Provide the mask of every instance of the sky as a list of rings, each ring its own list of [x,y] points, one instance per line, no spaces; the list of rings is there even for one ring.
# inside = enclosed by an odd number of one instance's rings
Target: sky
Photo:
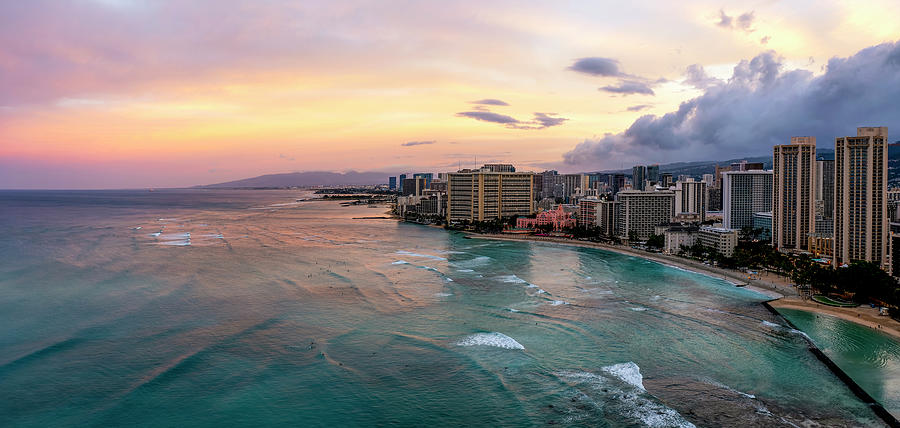
[[[628,167],[635,164],[761,156],[796,135],[816,135],[820,147],[831,148],[836,136],[855,135],[856,126],[889,126],[900,137],[900,3],[895,0],[845,1],[580,1],[301,1],[31,0],[0,2],[0,188],[128,188],[189,186],[292,171],[449,171],[486,162],[511,162],[523,170],[590,171]]]

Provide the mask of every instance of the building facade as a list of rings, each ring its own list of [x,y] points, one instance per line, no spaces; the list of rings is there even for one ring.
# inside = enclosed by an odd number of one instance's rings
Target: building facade
[[[578,226],[585,227],[592,227],[597,225],[597,211],[601,201],[595,197],[587,197],[579,200],[577,219]]]
[[[675,185],[675,218],[690,217],[696,217],[700,222],[705,221],[707,208],[707,192],[705,183],[696,181],[692,178],[687,178],[683,181],[678,181]]]
[[[889,229],[888,225],[886,196],[887,190],[888,127],[859,127],[856,136],[840,137],[835,140],[835,189],[834,242],[835,266],[840,266],[857,260],[874,262],[886,268]]]
[[[458,223],[464,221],[486,221],[511,217],[516,215],[527,216],[534,213],[533,187],[533,172],[492,172],[480,170],[462,170],[448,175],[448,196],[447,217],[449,223]]]
[[[618,235],[617,231],[619,208],[620,203],[616,201],[601,201],[598,206],[597,217],[597,224],[602,234],[606,236],[616,236]]]
[[[806,250],[808,246],[808,235],[815,232],[815,185],[817,164],[815,159],[816,145],[816,137],[792,137],[790,144],[773,146],[773,156],[772,231],[772,245],[778,250]]]
[[[697,239],[703,246],[714,249],[719,253],[727,257],[732,257],[738,242],[738,230],[705,226],[699,229]]]
[[[753,170],[745,171],[729,171],[722,174],[723,225],[726,229],[740,229],[746,227],[752,227],[753,221],[753,213],[762,212],[772,212],[773,180],[771,171]]]
[[[645,184],[647,177],[647,170],[646,166],[641,165],[637,165],[632,168],[632,189],[641,191],[645,190]]]
[[[675,195],[673,191],[638,191],[633,190],[620,192],[617,196],[619,204],[618,209],[618,221],[617,234],[622,239],[629,239],[634,236],[639,240],[647,240],[654,232],[657,225],[671,222],[674,214]]]

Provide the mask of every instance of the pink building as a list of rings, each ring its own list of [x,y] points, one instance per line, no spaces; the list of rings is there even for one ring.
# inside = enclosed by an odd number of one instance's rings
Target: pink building
[[[553,231],[559,231],[568,228],[576,227],[576,219],[573,212],[566,212],[562,206],[557,206],[554,210],[542,211],[537,214],[535,218],[517,218],[517,228],[529,228],[533,229],[539,226],[550,225]]]

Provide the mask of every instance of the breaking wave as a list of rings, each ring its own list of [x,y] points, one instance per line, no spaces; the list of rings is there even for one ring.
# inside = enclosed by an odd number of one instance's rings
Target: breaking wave
[[[522,345],[514,339],[504,334],[497,332],[492,332],[490,333],[479,333],[468,336],[455,344],[458,346],[487,346],[505,349],[524,350],[524,346]]]

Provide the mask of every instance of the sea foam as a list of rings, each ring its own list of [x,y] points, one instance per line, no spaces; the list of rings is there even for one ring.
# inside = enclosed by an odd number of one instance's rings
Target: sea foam
[[[403,250],[398,250],[395,254],[405,255],[413,257],[427,258],[428,259],[441,261],[445,261],[446,258],[425,254],[421,254],[407,251]]]
[[[641,390],[641,391],[645,391],[642,381],[642,377],[639,366],[633,362],[626,362],[604,367],[601,370]]]
[[[512,338],[504,334],[497,332],[492,332],[490,333],[479,333],[468,336],[455,344],[458,346],[485,346],[496,347],[505,349],[524,350],[524,346]]]

